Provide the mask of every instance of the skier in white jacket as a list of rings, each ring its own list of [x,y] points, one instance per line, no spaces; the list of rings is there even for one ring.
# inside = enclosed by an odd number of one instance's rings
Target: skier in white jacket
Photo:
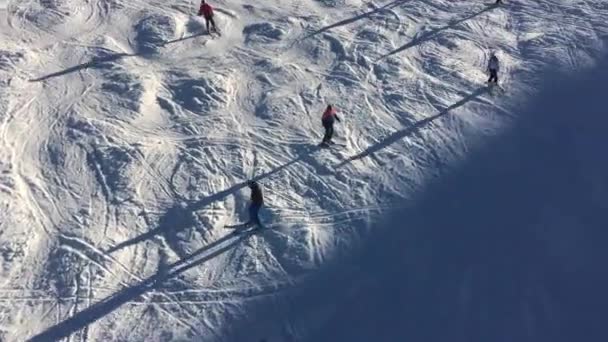
[[[493,83],[497,84],[498,82],[499,61],[495,54],[492,54],[488,64],[488,72],[490,73],[490,77],[489,78],[488,83]]]

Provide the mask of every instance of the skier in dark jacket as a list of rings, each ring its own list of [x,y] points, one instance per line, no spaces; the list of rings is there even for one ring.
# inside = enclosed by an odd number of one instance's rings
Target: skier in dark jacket
[[[214,12],[212,6],[206,3],[205,0],[202,0],[198,14],[200,17],[201,15],[204,17],[206,24],[207,33],[211,33],[210,28],[210,23],[214,32],[218,32],[213,18],[214,16]]]
[[[251,202],[249,208],[249,224],[261,225],[258,215],[259,211],[264,203],[262,191],[260,186],[257,182],[252,180],[248,182],[248,186],[251,191],[251,196],[250,200]]]
[[[341,121],[337,115],[337,111],[330,103],[327,107],[322,116],[322,124],[325,129],[325,134],[322,141],[321,145],[326,145],[332,143],[332,139],[334,131],[333,125],[336,119],[339,123]]]
[[[488,71],[490,74],[490,76],[488,80],[488,83],[493,83],[497,84],[498,82],[499,61],[495,54],[492,54],[488,64]]]

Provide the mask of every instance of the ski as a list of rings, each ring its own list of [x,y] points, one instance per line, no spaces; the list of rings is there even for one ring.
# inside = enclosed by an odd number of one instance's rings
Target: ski
[[[244,223],[246,224],[241,224],[229,226],[225,226],[224,228],[233,230],[232,234],[236,235],[243,234],[250,234],[258,232],[267,229],[266,227],[260,224],[255,225],[257,224]]]
[[[498,88],[497,89],[502,93],[505,93],[506,91],[501,85],[494,83],[487,83],[488,88],[490,92],[490,93],[494,93],[494,89]]]
[[[216,39],[221,38],[221,33],[218,32],[220,31],[212,31],[210,32],[206,32],[202,34],[206,36],[207,36],[211,39]]]
[[[322,142],[317,145],[322,148],[340,147],[344,147],[347,145],[340,143],[331,142],[329,143]]]
[[[243,223],[231,225],[225,225],[224,228],[229,229],[236,229],[234,230],[246,228],[254,224],[247,222],[245,223]]]

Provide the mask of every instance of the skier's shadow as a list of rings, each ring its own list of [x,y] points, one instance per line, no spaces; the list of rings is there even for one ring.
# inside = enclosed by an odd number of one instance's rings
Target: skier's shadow
[[[416,133],[425,126],[449,113],[451,111],[462,106],[481,95],[488,92],[488,88],[484,86],[479,88],[455,103],[451,105],[436,115],[423,119],[404,129],[393,133],[381,141],[369,147],[364,151],[345,160],[336,166],[336,168],[342,167],[354,160],[360,159],[368,156],[400,140],[406,137]]]
[[[444,31],[455,27],[460,24],[466,21],[474,18],[486,12],[490,11],[495,8],[500,6],[496,4],[492,4],[487,6],[482,10],[469,15],[463,18],[453,21],[446,25],[421,34],[408,43],[382,56],[377,60],[379,60],[401,52],[406,50],[410,48],[421,44],[432,39],[439,34]]]
[[[115,53],[104,56],[94,57],[89,61],[69,68],[34,79],[28,80],[31,82],[38,82],[46,80],[52,78],[66,75],[68,74],[86,69],[95,68],[101,68],[105,66],[105,63],[112,62],[119,60],[126,57],[131,57],[136,56],[139,54],[119,53]]]
[[[221,200],[226,197],[235,193],[245,187],[247,183],[243,182],[197,201],[188,203],[176,203],[165,210],[158,220],[157,227],[142,234],[130,239],[117,244],[107,249],[105,253],[112,253],[125,248],[136,245],[160,235],[164,237],[166,242],[172,250],[182,258],[186,256],[180,247],[182,240],[178,235],[187,229],[198,225],[194,218],[194,212],[201,209],[214,202]],[[150,217],[151,213],[144,211],[139,215],[143,217],[148,227],[152,227],[153,223]]]
[[[166,271],[155,274],[143,280],[132,286],[127,287],[79,312],[67,319],[51,327],[29,339],[30,342],[41,341],[53,341],[60,340],[104,317],[117,309],[122,305],[138,298],[151,290],[161,288],[164,282],[194,267],[199,266],[227,251],[253,235],[253,231],[239,234],[229,234],[191,254],[166,267]]]
[[[346,19],[324,27],[315,31],[304,37],[304,39],[309,38],[332,29],[338,27],[350,24],[359,20],[372,16],[372,15],[395,7],[408,0],[395,0],[381,7],[376,8],[372,10],[350,18]]]

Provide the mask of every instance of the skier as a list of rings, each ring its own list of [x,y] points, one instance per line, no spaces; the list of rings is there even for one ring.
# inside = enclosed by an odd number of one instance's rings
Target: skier
[[[497,85],[498,81],[499,61],[495,54],[492,54],[488,64],[488,71],[490,74],[490,76],[488,80],[488,83],[493,83]]]
[[[209,34],[211,33],[210,28],[210,23],[214,32],[219,33],[217,29],[213,18],[214,16],[214,11],[211,5],[207,4],[204,0],[202,0],[201,3],[198,15],[204,17],[206,24],[207,33]]]
[[[336,119],[339,123],[341,121],[337,115],[337,111],[330,103],[327,107],[323,113],[322,118],[322,124],[325,129],[325,134],[322,141],[321,145],[327,145],[334,142],[331,141],[333,136],[334,129],[333,126]]]
[[[264,203],[262,192],[261,188],[257,182],[253,180],[248,182],[248,186],[251,191],[251,196],[250,198],[251,202],[249,208],[249,216],[250,218],[248,224],[253,225],[262,226],[258,216],[259,211]]]

